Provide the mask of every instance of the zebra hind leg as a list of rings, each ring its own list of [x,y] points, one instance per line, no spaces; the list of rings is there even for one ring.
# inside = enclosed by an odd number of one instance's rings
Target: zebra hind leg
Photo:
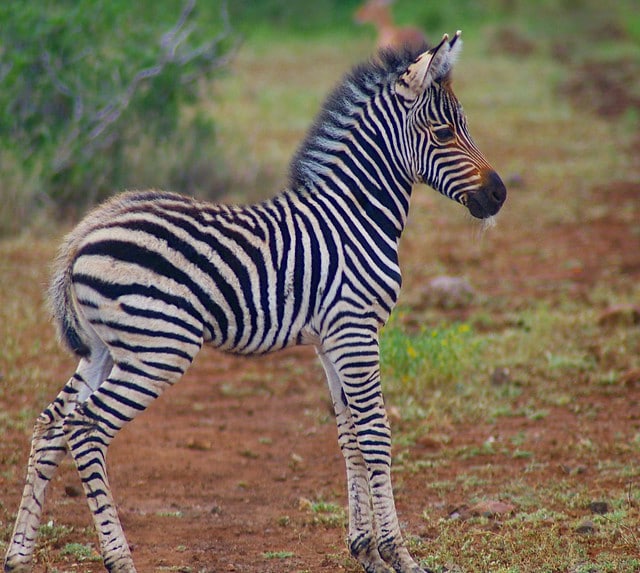
[[[64,420],[63,429],[68,446],[77,468],[95,525],[105,566],[112,573],[136,573],[128,544],[121,525],[109,483],[106,468],[107,449],[119,430],[141,412],[169,386],[179,379],[190,362],[183,358],[177,358],[180,365],[147,361],[134,355],[114,358],[115,364],[104,383],[78,408]]]
[[[20,572],[30,570],[47,487],[67,451],[66,441],[63,430],[63,421],[66,416],[78,407],[104,379],[112,366],[109,354],[104,347],[93,352],[91,360],[82,359],[76,371],[52,403],[39,415],[34,427],[26,479],[22,497],[12,535],[5,558],[4,567],[5,572]]]

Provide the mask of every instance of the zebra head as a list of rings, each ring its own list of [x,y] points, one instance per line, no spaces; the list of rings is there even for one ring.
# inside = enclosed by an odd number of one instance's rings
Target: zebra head
[[[409,160],[415,182],[426,183],[444,195],[466,206],[473,217],[482,219],[489,218],[498,212],[506,199],[507,191],[501,179],[479,151],[468,132],[465,115],[451,87],[451,68],[461,48],[460,31],[451,39],[445,34],[437,46],[419,55],[400,76],[395,84],[395,93],[407,113],[407,144],[410,156]]]

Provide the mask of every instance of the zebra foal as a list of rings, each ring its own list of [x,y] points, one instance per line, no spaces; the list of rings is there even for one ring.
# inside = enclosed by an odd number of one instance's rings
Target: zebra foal
[[[451,88],[451,68],[461,46],[460,32],[427,51],[381,52],[375,60],[355,68],[332,93],[292,161],[288,188],[269,201],[243,207],[207,204],[176,194],[152,191],[122,193],[94,210],[67,236],[59,252],[49,293],[52,311],[62,341],[80,358],[75,373],[36,421],[23,496],[4,564],[5,572],[29,571],[47,485],[68,450],[76,464],[94,521],[106,570],[121,573],[136,571],[120,522],[106,473],[106,450],[118,431],[182,376],[205,342],[223,351],[244,355],[264,353],[299,344],[314,345],[325,370],[337,420],[339,443],[346,462],[349,504],[349,548],[368,573],[417,573],[423,571],[410,556],[401,537],[390,481],[391,439],[380,386],[378,333],[396,303],[401,281],[397,247],[406,221],[413,184],[423,182],[461,204],[476,218],[487,219],[498,212],[506,198],[505,186],[471,140],[462,109]]]

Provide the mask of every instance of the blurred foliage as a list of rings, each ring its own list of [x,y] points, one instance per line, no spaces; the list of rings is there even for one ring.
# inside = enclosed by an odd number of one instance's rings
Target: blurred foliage
[[[352,14],[361,1],[357,0],[315,0],[315,2],[283,0],[234,0],[229,7],[232,20],[239,30],[248,35],[272,34],[273,30],[284,31],[290,34],[307,35],[311,33],[342,32],[353,30]]]
[[[25,0],[8,0],[0,4],[0,179],[0,235],[20,229],[38,213],[51,213],[50,207],[70,207],[79,212],[117,189],[155,186],[212,196],[222,185],[219,154],[214,149],[215,125],[203,108],[211,88],[206,81],[227,64],[239,38],[266,43],[283,42],[290,36],[306,41],[324,41],[333,35],[375,37],[375,31],[371,25],[357,26],[352,17],[361,0],[208,0],[140,0],[134,3],[123,0],[50,0],[40,4]],[[606,52],[611,62],[621,49],[635,71],[640,39],[640,8],[636,0],[620,0],[611,6],[596,0],[505,0],[429,2],[422,0],[396,0],[391,7],[396,23],[420,25],[432,39],[460,27],[466,40],[480,39],[489,54],[502,53],[518,57],[542,50],[556,59],[575,62]]]
[[[137,184],[137,149],[150,148],[144,172],[162,172],[164,181],[150,181],[145,184],[186,184],[198,158],[199,149],[212,146],[214,131],[212,123],[196,114],[187,120],[182,112],[200,98],[200,79],[209,77],[227,63],[233,49],[233,36],[224,9],[206,12],[195,8],[195,2],[170,0],[132,3],[121,0],[97,0],[33,3],[26,0],[0,4],[0,86],[0,151],[3,155],[3,171],[19,170],[30,180],[33,191],[28,203],[84,206],[104,197],[113,189]],[[16,215],[27,216],[33,210],[23,205]],[[12,199],[5,179],[2,192]],[[198,140],[198,145],[188,145],[188,138]],[[154,149],[164,147],[164,153],[154,153]],[[13,164],[6,160],[8,153],[14,158]],[[176,158],[167,164],[167,156]]]

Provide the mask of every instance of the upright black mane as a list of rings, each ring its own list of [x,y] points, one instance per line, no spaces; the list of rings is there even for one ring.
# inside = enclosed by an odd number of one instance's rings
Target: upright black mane
[[[310,175],[318,164],[318,160],[314,155],[314,151],[327,151],[329,142],[336,141],[340,133],[348,130],[349,118],[354,116],[354,112],[359,109],[387,86],[394,82],[420,54],[427,50],[429,46],[425,45],[420,48],[406,48],[399,50],[384,49],[379,52],[367,62],[355,66],[329,94],[315,120],[291,161],[289,169],[289,188],[296,190],[309,184]]]

